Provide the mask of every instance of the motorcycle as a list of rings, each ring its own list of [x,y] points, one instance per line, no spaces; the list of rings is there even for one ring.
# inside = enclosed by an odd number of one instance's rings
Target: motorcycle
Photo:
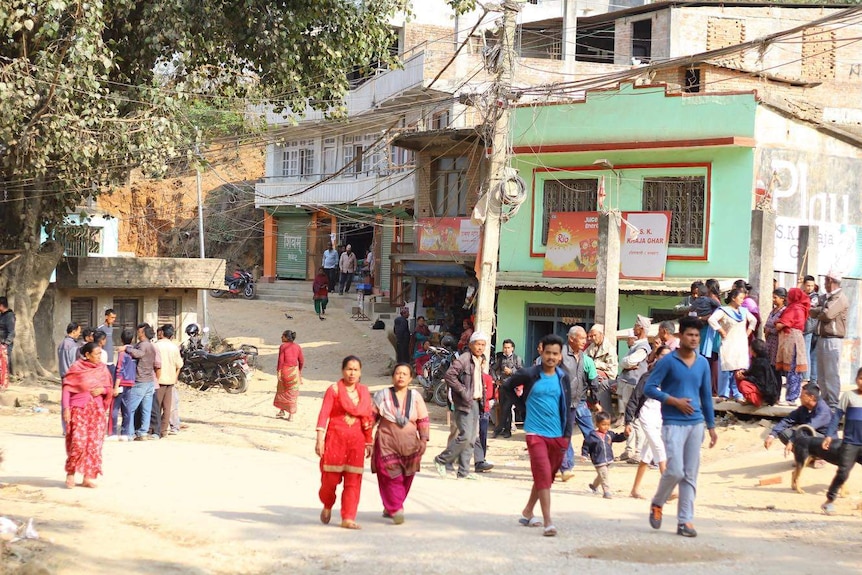
[[[256,289],[253,276],[250,272],[243,270],[237,270],[234,275],[225,277],[225,284],[228,290],[216,289],[210,290],[210,293],[213,297],[218,298],[228,295],[237,296],[241,295],[244,299],[254,299],[256,294]]]
[[[244,393],[248,388],[248,378],[253,372],[258,351],[255,345],[242,345],[240,349],[221,353],[211,353],[201,345],[199,339],[190,339],[181,346],[181,353],[184,363],[179,375],[179,380],[201,391],[220,385],[229,393],[234,394]]]
[[[426,362],[422,368],[422,374],[417,377],[417,382],[423,391],[423,396],[426,401],[430,401],[439,406],[444,407],[448,405],[448,387],[445,382],[444,377],[454,358],[454,353],[450,350],[444,347],[438,347],[430,346],[428,351],[431,355],[430,359]]]

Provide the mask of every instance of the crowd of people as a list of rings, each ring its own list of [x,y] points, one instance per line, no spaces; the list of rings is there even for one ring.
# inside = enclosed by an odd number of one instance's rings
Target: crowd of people
[[[166,324],[155,330],[147,322],[121,331],[121,345],[115,345],[113,339],[114,325],[117,316],[112,308],[105,311],[104,323],[96,328],[84,327],[74,321],[66,326],[66,335],[57,348],[58,365],[62,383],[62,426],[66,444],[66,487],[74,488],[76,473],[83,476],[82,486],[95,487],[95,479],[101,474],[103,441],[144,441],[161,439],[180,432],[179,399],[176,386],[183,363],[179,348],[173,341],[175,331],[172,325]]]

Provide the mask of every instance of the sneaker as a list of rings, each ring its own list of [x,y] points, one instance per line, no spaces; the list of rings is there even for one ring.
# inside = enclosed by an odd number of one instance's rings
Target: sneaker
[[[476,474],[472,474],[462,475],[459,474],[457,477],[458,479],[471,480],[478,480],[478,476]]]
[[[135,435],[133,441],[146,441],[150,439],[150,437],[146,435]]]
[[[686,523],[682,524],[678,524],[677,534],[686,537],[694,538],[698,535],[696,531],[691,523]]]
[[[820,506],[823,513],[830,516],[835,514],[836,510],[833,502],[827,502]]]
[[[480,473],[484,473],[490,471],[494,468],[494,464],[487,461],[483,461],[475,464],[475,472]]]
[[[149,440],[158,440],[160,439],[160,435],[156,434],[149,434],[148,437]]]
[[[592,493],[592,494],[597,495],[598,493],[598,488],[594,486],[591,484],[587,485]]]
[[[119,441],[119,436],[115,435],[110,435],[105,438],[106,443],[107,442],[115,442]]]
[[[168,435],[178,435],[179,433],[179,431],[174,429],[170,429],[168,433]]]
[[[650,507],[649,520],[650,526],[655,529],[660,529],[662,524],[662,507],[657,505],[652,504]]]
[[[134,440],[134,436],[129,436],[121,435],[119,441],[124,442],[130,442]]]
[[[441,478],[445,478],[447,474],[447,469],[445,464],[440,462],[435,459],[434,462],[435,467],[438,474]]]
[[[611,492],[604,492],[603,494],[603,498],[606,499],[612,499],[613,497]]]

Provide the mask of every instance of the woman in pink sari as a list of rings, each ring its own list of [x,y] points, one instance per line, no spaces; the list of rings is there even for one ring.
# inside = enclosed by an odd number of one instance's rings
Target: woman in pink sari
[[[65,441],[67,457],[65,467],[67,488],[75,487],[75,472],[83,474],[83,487],[96,487],[95,478],[102,473],[102,446],[106,431],[107,418],[112,387],[111,375],[106,365],[101,362],[101,348],[93,342],[88,342],[81,349],[82,358],[73,363],[63,380],[62,395],[63,418],[67,425]]]
[[[425,452],[429,438],[429,415],[421,394],[408,388],[413,375],[409,364],[401,363],[395,367],[392,377],[392,387],[377,392],[374,397],[374,413],[378,426],[373,448],[371,463],[372,472],[377,474],[379,489],[384,508],[384,517],[391,518],[396,525],[404,522],[403,504],[410,490],[415,473],[420,469],[421,457]]]
[[[291,422],[296,411],[299,392],[299,387],[302,383],[301,372],[304,366],[304,357],[301,347],[295,343],[296,332],[289,330],[285,330],[282,335],[282,343],[279,349],[277,368],[277,390],[273,405],[280,410],[277,414],[276,418],[284,418],[287,412],[286,420]]]

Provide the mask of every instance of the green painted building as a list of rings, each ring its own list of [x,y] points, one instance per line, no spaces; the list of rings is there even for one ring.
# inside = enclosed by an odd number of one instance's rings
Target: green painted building
[[[605,210],[672,212],[664,280],[620,280],[619,326],[606,326],[606,331],[632,327],[637,313],[666,319],[696,279],[717,278],[724,286],[749,274],[750,225],[755,183],[755,117],[759,105],[753,92],[724,94],[667,94],[663,86],[640,87],[625,83],[617,89],[590,91],[582,102],[520,106],[512,114],[513,165],[527,183],[528,197],[516,215],[502,226],[498,280],[497,338],[512,338],[523,355],[532,359],[539,337],[552,331],[562,335],[575,323],[589,328],[594,322],[595,278],[543,277],[550,214],[556,212],[598,211],[600,201]]]

